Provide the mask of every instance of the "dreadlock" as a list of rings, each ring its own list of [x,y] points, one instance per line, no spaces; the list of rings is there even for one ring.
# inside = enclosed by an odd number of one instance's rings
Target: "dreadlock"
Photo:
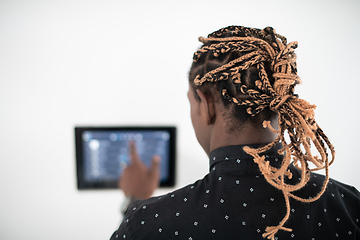
[[[254,121],[258,120],[260,113],[265,113],[265,117],[261,118],[262,125],[278,135],[274,141],[258,148],[244,147],[244,151],[253,157],[254,162],[258,164],[260,170],[267,182],[283,192],[286,205],[286,214],[281,222],[276,226],[269,226],[265,229],[264,238],[273,239],[279,230],[292,231],[284,226],[290,215],[290,198],[307,203],[315,201],[321,197],[325,190],[329,180],[329,173],[328,168],[334,160],[335,154],[335,149],[314,119],[314,112],[315,106],[300,98],[294,92],[294,86],[302,82],[297,74],[296,56],[294,50],[298,46],[297,42],[288,43],[286,38],[276,33],[273,28],[267,27],[261,30],[239,26],[229,26],[209,34],[207,38],[199,37],[203,45],[194,55],[189,79],[194,88],[199,88],[205,85],[211,84],[215,86],[225,104],[235,105],[236,116],[243,122],[247,120]],[[311,171],[315,171],[325,169],[325,180],[320,191],[314,198],[302,198],[292,193],[304,187],[309,180]],[[284,155],[282,163],[279,168],[270,165],[262,154],[280,142],[282,146],[278,153]],[[295,165],[301,172],[301,178],[297,184],[289,184],[285,183],[285,177],[291,179],[292,175],[288,169],[289,165]],[[270,125],[269,116],[278,114],[278,123],[279,129],[275,129]],[[314,145],[319,155],[314,156],[311,151],[311,143]],[[316,168],[310,169],[309,163],[313,164]],[[332,156],[329,162],[328,149]]]

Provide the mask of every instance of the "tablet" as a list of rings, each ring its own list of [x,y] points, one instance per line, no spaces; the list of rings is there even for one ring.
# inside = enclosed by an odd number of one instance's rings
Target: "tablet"
[[[139,156],[147,166],[150,166],[152,157],[157,154],[161,157],[160,172],[160,187],[171,187],[175,185],[176,127],[75,127],[76,158],[77,176],[77,185],[79,190],[88,189],[114,189],[118,188],[118,180],[124,169],[130,162],[129,141],[135,142]]]

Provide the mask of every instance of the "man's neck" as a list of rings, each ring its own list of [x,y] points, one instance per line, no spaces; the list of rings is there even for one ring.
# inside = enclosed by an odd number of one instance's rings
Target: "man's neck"
[[[228,127],[224,126],[225,125],[219,126],[215,126],[211,135],[209,154],[211,151],[217,148],[226,146],[235,145],[259,144],[272,142],[277,138],[277,134],[272,132],[268,129],[263,128],[255,127],[250,124],[248,124],[239,130],[229,131]]]

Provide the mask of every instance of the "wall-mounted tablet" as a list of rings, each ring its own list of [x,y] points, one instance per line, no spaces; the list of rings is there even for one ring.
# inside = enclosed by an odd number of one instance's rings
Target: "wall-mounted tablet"
[[[77,176],[77,183],[78,189],[107,189],[118,188],[118,180],[124,169],[130,162],[129,140],[135,142],[138,153],[140,157],[146,165],[150,166],[151,160],[154,155],[158,155],[161,157],[160,172],[160,187],[172,187],[175,183],[175,167],[176,145],[176,127],[75,127],[76,156]]]

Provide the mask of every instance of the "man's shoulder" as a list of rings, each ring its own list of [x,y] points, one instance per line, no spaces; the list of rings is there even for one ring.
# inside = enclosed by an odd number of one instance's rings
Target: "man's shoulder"
[[[196,199],[191,199],[192,195],[188,193],[194,189],[194,183],[173,191],[161,196],[158,196],[143,200],[134,201],[127,210],[122,223],[117,233],[120,236],[126,236],[131,239],[146,239],[150,236],[155,239],[171,239],[178,230],[174,230],[174,226],[179,226],[183,224],[184,220],[188,218],[193,213],[193,209],[196,208]]]
[[[191,203],[192,197],[197,195],[195,192],[199,190],[199,188],[196,188],[197,185],[202,185],[202,180],[198,180],[198,181],[163,195],[159,196],[152,197],[148,199],[134,201],[132,205],[129,208],[129,212],[133,211],[137,212],[143,209],[164,209],[168,207],[173,208],[177,205],[181,203],[187,203],[185,202]]]
[[[341,197],[343,197],[346,195],[349,197],[360,200],[360,193],[357,188],[353,186],[334,179],[330,178],[328,183],[327,186],[325,193],[332,195],[337,194]],[[309,181],[307,185],[316,186],[320,187],[321,186],[322,186],[326,178],[323,174],[312,173]]]

